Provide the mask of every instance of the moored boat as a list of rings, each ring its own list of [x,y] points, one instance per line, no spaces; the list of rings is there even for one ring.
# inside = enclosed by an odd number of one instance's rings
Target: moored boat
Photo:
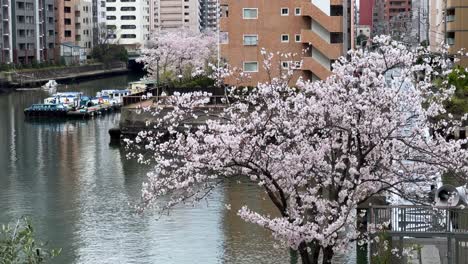
[[[33,104],[33,105],[29,107],[24,109],[24,112],[25,116],[30,116],[28,117],[37,116],[62,117],[66,116],[66,115],[68,111],[67,107],[61,104],[54,104],[46,103],[44,104]]]

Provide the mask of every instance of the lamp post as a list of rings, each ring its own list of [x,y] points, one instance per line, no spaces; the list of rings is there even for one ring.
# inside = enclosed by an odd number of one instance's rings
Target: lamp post
[[[157,75],[156,82],[158,88],[160,84],[160,80],[159,65],[160,58],[158,55],[156,58],[157,66],[156,64]]]

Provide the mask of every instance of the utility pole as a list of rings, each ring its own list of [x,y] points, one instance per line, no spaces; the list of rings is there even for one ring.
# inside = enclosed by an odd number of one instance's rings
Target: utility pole
[[[444,45],[447,45],[448,44],[447,31],[447,0],[444,0],[444,13],[443,11],[444,17]]]
[[[419,5],[418,12],[418,20],[417,18],[418,24],[418,46],[421,42],[421,10],[422,10],[420,6]],[[420,4],[421,6],[421,1]]]

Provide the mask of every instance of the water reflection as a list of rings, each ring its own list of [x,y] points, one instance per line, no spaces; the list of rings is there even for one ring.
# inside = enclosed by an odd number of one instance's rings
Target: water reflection
[[[24,215],[32,216],[40,236],[52,242],[52,246],[63,247],[62,254],[54,263],[288,263],[288,252],[283,249],[275,249],[270,235],[259,227],[245,223],[236,215],[236,210],[246,202],[251,208],[272,213],[273,209],[267,200],[257,199],[263,195],[254,185],[240,185],[235,182],[229,183],[219,188],[203,203],[193,206],[182,206],[175,209],[170,216],[165,216],[156,222],[156,215],[150,212],[142,216],[135,216],[130,205],[139,199],[141,184],[148,169],[126,159],[122,149],[109,146],[108,129],[117,125],[120,114],[112,114],[89,120],[50,121],[24,120],[23,109],[31,104],[39,102],[49,95],[42,91],[36,90],[0,95],[0,222],[6,222]],[[90,95],[104,88],[124,88],[129,77],[118,77],[79,83],[78,88]],[[225,210],[224,204],[232,204],[232,211]],[[67,89],[77,89],[69,85]]]

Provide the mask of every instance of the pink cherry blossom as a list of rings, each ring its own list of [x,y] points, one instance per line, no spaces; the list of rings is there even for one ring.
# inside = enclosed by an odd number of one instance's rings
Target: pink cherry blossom
[[[205,197],[220,183],[231,178],[244,177],[262,187],[278,210],[278,216],[265,215],[243,206],[237,214],[244,220],[264,227],[286,246],[299,251],[303,263],[317,263],[320,251],[324,257],[322,263],[330,263],[333,254],[346,251],[350,243],[363,235],[355,224],[358,205],[373,195],[400,196],[408,200],[424,202],[427,195],[428,186],[448,170],[468,174],[468,151],[462,147],[468,140],[446,140],[442,131],[447,132],[461,120],[432,121],[445,111],[443,104],[453,93],[453,87],[434,88],[433,79],[450,73],[450,64],[442,53],[439,58],[422,48],[411,49],[386,37],[378,37],[373,40],[374,50],[354,50],[335,62],[332,76],[324,81],[301,81],[294,87],[289,87],[286,82],[265,83],[245,93],[236,89],[229,97],[229,102],[222,111],[214,111],[208,106],[209,93],[176,94],[167,101],[173,110],[162,116],[163,106],[153,108],[155,119],[145,132],[141,132],[135,140],[127,140],[130,146],[138,150],[128,155],[154,166],[143,186],[141,210],[153,205],[163,211],[179,203],[199,201]],[[195,118],[207,121],[205,125],[192,125]]]

